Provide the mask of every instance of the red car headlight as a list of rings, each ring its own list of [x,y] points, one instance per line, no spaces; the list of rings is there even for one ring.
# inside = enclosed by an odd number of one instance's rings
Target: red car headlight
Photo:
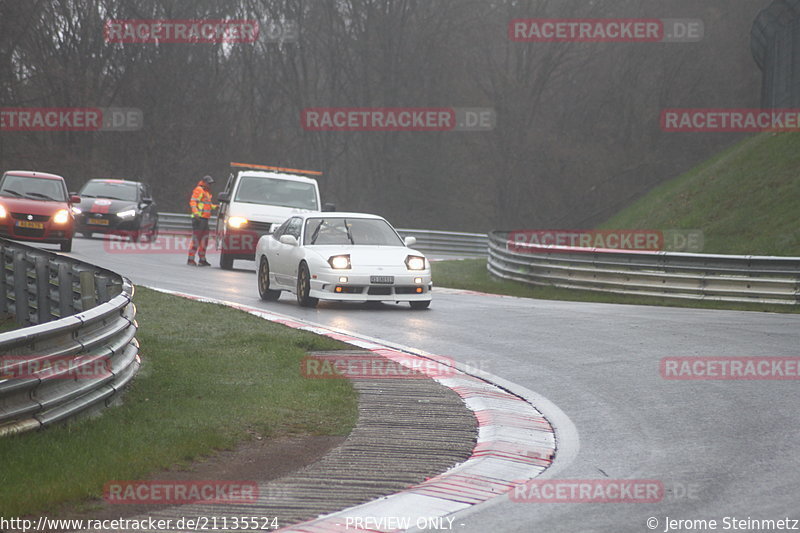
[[[68,210],[63,209],[56,212],[52,219],[55,224],[66,224],[70,219],[70,215]]]

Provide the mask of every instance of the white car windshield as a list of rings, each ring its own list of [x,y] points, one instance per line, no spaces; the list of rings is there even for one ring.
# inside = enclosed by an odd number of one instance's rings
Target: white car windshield
[[[386,246],[404,246],[403,242],[387,221],[379,219],[372,219],[329,217],[331,218],[307,218],[304,236],[304,245],[363,245]]]
[[[41,178],[11,175],[6,175],[0,187],[0,195],[9,197],[26,198],[41,200],[50,200],[62,202],[66,202],[66,195],[64,187],[61,181],[54,179]]]
[[[250,176],[243,176],[236,192],[235,201],[239,202],[260,204],[312,210],[318,210],[316,190],[313,184],[280,179]]]

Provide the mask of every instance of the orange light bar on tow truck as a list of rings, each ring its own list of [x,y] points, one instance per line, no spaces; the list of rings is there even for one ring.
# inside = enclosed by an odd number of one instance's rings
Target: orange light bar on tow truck
[[[321,176],[322,172],[318,171],[297,169],[278,167],[262,165],[231,162],[229,166],[236,168],[267,170],[290,173],[297,173]]]

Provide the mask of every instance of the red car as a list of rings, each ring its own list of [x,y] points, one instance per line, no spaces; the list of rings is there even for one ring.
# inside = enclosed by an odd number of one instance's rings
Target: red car
[[[55,244],[59,244],[62,252],[71,252],[74,229],[74,222],[72,204],[80,201],[79,196],[70,197],[64,179],[60,176],[46,173],[29,171],[6,171],[0,180],[0,236],[11,239]]]

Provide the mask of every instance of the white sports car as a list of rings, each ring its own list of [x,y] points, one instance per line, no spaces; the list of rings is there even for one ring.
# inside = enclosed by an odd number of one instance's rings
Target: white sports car
[[[263,300],[277,300],[282,290],[294,292],[301,306],[314,307],[320,299],[340,301],[408,301],[412,309],[424,309],[430,306],[432,283],[429,263],[423,254],[410,248],[417,240],[413,237],[401,238],[397,232],[385,219],[374,215],[354,213],[326,213],[299,214],[288,219],[270,235],[262,236],[258,242],[255,261],[258,266],[258,291]]]

